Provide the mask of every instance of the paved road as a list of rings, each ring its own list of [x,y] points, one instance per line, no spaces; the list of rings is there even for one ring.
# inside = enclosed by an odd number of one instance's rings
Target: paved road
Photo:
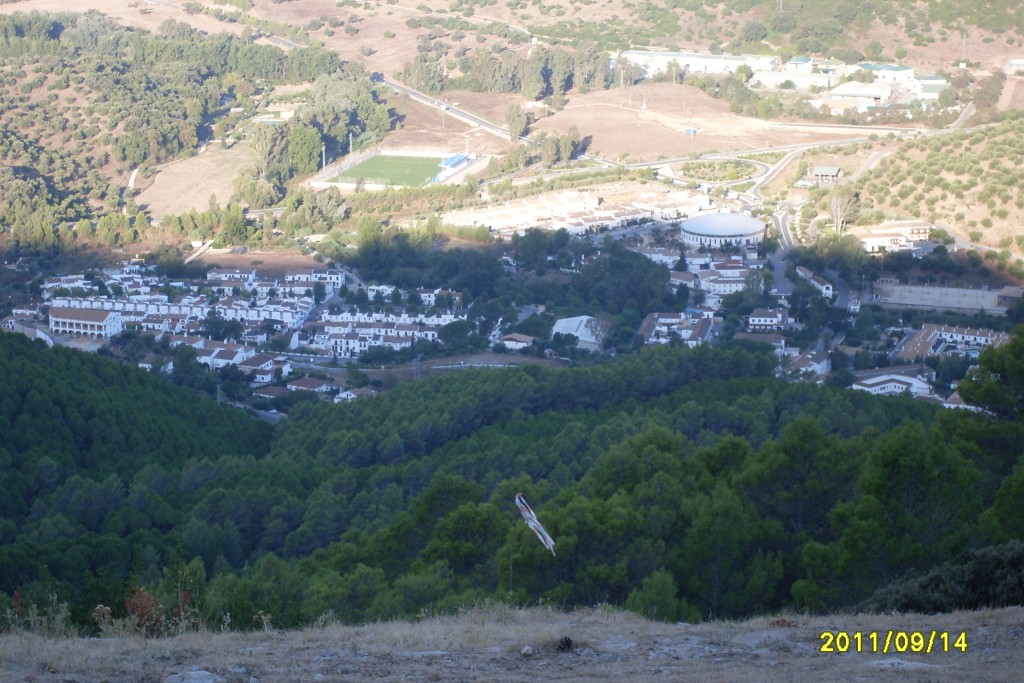
[[[433,107],[506,140],[510,137],[509,129],[462,108],[387,78],[379,78],[376,82],[423,104]],[[582,160],[595,162],[606,166],[617,166],[616,162],[599,157],[584,154],[578,157]],[[546,175],[551,176],[562,175],[568,173],[578,173],[581,169],[568,169],[564,171],[555,171]],[[535,146],[537,142],[526,135],[521,135],[517,140]]]
[[[431,106],[479,127],[488,132],[509,139],[509,133],[507,129],[469,111],[453,105],[392,80],[385,78],[380,78],[377,82],[397,92],[429,106]],[[530,142],[529,138],[521,135],[520,140]]]
[[[186,258],[184,259],[184,263],[187,264],[194,260],[208,251],[212,246],[214,240],[210,240],[205,242],[194,252]]]

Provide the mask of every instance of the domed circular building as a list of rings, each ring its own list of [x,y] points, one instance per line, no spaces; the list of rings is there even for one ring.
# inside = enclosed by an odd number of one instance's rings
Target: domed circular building
[[[682,238],[685,243],[697,247],[721,248],[726,246],[755,245],[763,239],[767,227],[763,220],[746,215],[726,212],[703,214],[680,223]]]

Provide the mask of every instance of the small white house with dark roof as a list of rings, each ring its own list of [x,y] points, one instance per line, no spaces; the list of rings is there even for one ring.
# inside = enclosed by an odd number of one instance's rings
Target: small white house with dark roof
[[[197,362],[208,365],[212,369],[219,369],[231,365],[238,365],[255,355],[255,349],[239,344],[207,340],[203,346],[196,348],[197,356]]]
[[[788,316],[786,309],[772,309],[756,308],[750,314],[748,318],[748,329],[752,332],[768,332],[781,330],[785,328]]]
[[[672,287],[677,287],[684,285],[691,288],[700,286],[698,278],[696,274],[686,271],[670,271],[669,276],[669,285]]]
[[[334,403],[346,402],[350,402],[359,398],[373,395],[377,393],[375,390],[369,387],[360,387],[362,388],[346,389],[339,392],[334,398]]]
[[[506,346],[505,347],[511,350],[519,350],[531,346],[536,339],[535,337],[518,333],[513,333],[502,336],[498,341]]]
[[[238,368],[244,373],[248,374],[251,382],[259,384],[266,384],[274,380],[275,360],[275,355],[264,353],[258,353],[252,357],[243,361],[238,364]]]
[[[288,395],[289,391],[287,388],[280,386],[268,386],[257,389],[253,392],[253,396],[257,398],[270,399],[280,398]]]
[[[808,374],[820,379],[831,371],[831,360],[829,354],[823,351],[803,353],[795,358],[789,368],[791,372],[799,374]]]

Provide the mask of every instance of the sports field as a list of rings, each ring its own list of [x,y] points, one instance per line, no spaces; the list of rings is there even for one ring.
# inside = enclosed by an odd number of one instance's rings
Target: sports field
[[[331,182],[353,182],[361,177],[368,183],[381,182],[397,185],[416,186],[425,184],[440,172],[441,157],[416,157],[408,156],[376,155],[361,162],[334,177]]]

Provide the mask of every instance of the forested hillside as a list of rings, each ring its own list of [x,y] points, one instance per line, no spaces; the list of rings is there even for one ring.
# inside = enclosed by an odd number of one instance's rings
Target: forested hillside
[[[304,625],[328,612],[352,622],[445,609],[488,599],[580,605],[608,602],[666,619],[740,616],[792,606],[820,611],[857,603],[898,578],[922,572],[972,549],[1020,537],[1018,491],[1024,470],[1015,468],[1024,427],[1012,414],[1003,421],[913,401],[775,380],[773,355],[729,348],[661,348],[580,369],[473,370],[415,382],[349,405],[310,404],[297,408],[268,445],[267,427],[107,361],[2,336],[0,342],[5,376],[23,378],[5,385],[0,414],[3,485],[3,597],[14,620],[27,603],[44,604],[51,593],[70,604],[75,620],[85,626],[98,602],[124,616],[127,598],[143,588],[182,620],[247,628],[260,612],[278,626]],[[522,490],[555,540],[556,557],[541,546],[522,522],[512,500]],[[1003,364],[990,360],[979,387],[1002,381]]]
[[[182,511],[196,504],[193,496],[213,475],[215,462],[220,467],[265,453],[271,427],[234,408],[219,407],[208,398],[112,360],[57,347],[52,349],[17,334],[0,334],[0,463],[0,590],[9,597],[13,591],[57,590],[63,596],[84,591],[81,602],[102,601],[96,594],[122,590],[122,583],[133,571],[156,572],[179,556],[177,548],[166,540],[167,532],[185,522]]]
[[[202,140],[225,136],[224,123],[237,124],[240,114],[228,122],[229,107],[255,109],[251,96],[274,84],[310,82],[325,74],[336,74],[335,81],[341,81],[341,62],[335,53],[310,46],[286,52],[274,46],[257,44],[226,33],[208,37],[185,24],[167,20],[158,35],[126,28],[97,12],[83,14],[16,14],[0,18],[0,240],[40,248],[69,248],[75,243],[101,242],[109,246],[134,242],[150,225],[124,189],[130,172],[194,153]],[[278,179],[307,168],[310,154],[315,169],[322,143],[346,139],[349,125],[379,136],[391,126],[386,107],[377,107],[367,87],[328,82],[322,82],[317,94],[330,101],[318,109],[319,119],[295,121],[297,132],[283,129],[264,142],[283,154],[289,134],[308,143],[300,155],[298,142],[291,156],[273,157],[273,164],[255,169],[258,180]]]

